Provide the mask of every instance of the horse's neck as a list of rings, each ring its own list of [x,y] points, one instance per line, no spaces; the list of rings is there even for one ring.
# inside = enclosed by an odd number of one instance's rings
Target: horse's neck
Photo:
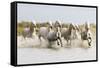
[[[87,33],[87,35],[91,35],[92,34],[90,30],[88,30]]]
[[[56,28],[58,29],[58,32],[60,32],[60,27]]]
[[[86,29],[85,28],[85,32],[87,32],[87,33],[91,31]]]
[[[49,30],[50,31],[52,31],[51,27]]]
[[[73,29],[68,29],[68,33],[71,34],[72,30]]]
[[[36,28],[34,28],[34,32],[36,32]]]
[[[61,28],[59,27],[57,27],[57,32],[61,32]]]
[[[33,32],[32,30],[34,36],[36,33],[36,28],[34,28]]]
[[[57,27],[57,34],[56,32],[57,37],[61,37],[61,31],[60,27]]]
[[[30,28],[26,28],[23,30],[28,31],[30,30]]]
[[[54,32],[54,30],[55,29],[51,28],[50,27],[49,32]]]

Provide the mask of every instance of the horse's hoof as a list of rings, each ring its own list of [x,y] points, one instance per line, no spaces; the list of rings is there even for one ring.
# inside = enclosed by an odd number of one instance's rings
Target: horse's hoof
[[[92,44],[88,43],[89,46],[92,46],[90,45]]]
[[[89,47],[88,45],[89,49],[91,47],[91,43],[88,43]]]
[[[63,47],[62,44],[61,47]]]
[[[57,45],[60,45],[58,42]]]

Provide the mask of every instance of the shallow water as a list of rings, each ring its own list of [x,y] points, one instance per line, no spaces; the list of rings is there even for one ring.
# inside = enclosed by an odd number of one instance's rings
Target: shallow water
[[[18,56],[17,54],[18,60],[18,64],[30,64],[41,63],[45,63],[49,62],[47,63],[58,62],[63,62],[76,61],[80,61],[91,60],[95,60],[96,58],[96,50],[95,39],[93,40],[92,47],[88,48],[87,46],[88,46],[86,41],[82,42],[81,40],[73,40],[71,46],[68,46],[65,40],[62,38],[63,42],[63,47],[57,46],[57,45],[55,42],[52,46],[52,48],[46,48],[48,44],[48,42],[46,40],[42,39],[42,43],[40,46],[40,42],[38,38],[37,37],[33,38],[28,38],[25,40],[26,39],[22,39],[22,37],[18,37],[18,51],[17,49],[18,53],[17,51]],[[83,44],[85,44],[84,46],[86,47],[79,47]]]

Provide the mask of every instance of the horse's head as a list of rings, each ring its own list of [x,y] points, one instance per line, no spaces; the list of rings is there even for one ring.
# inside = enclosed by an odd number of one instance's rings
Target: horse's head
[[[52,23],[52,21],[48,21],[49,27],[52,26],[53,26]]]
[[[33,21],[30,25],[30,31],[33,32],[37,32],[37,26],[36,21]]]
[[[90,24],[86,22],[85,24],[85,28],[87,32],[90,28]]]
[[[74,25],[71,23],[69,25],[69,30],[75,29]]]
[[[75,24],[75,30],[80,31],[79,25]]]
[[[54,26],[55,27],[60,27],[61,29],[61,25],[62,26],[60,21],[55,21]]]

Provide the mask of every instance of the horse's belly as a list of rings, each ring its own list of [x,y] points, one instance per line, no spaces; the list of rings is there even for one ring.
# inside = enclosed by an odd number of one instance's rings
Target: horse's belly
[[[48,33],[48,31],[45,27],[41,27],[39,31],[39,35],[43,37],[46,37]]]
[[[47,37],[47,38],[49,41],[53,41],[57,40],[57,38],[56,34],[52,32],[53,33],[49,33]]]

